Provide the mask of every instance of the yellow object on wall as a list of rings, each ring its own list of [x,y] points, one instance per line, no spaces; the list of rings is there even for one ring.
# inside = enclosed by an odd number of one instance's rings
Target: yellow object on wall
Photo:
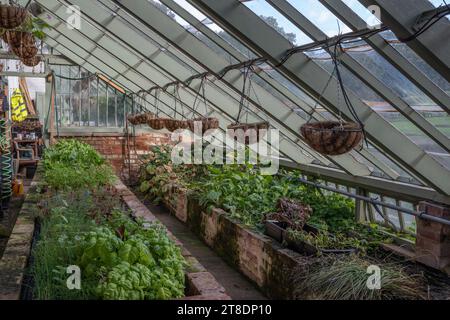
[[[24,99],[22,94],[19,88],[15,89],[11,98],[12,120],[18,122],[20,122],[26,119],[28,115],[28,113]]]

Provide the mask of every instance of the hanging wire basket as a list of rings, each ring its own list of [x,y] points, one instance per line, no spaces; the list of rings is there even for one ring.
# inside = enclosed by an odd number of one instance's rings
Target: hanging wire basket
[[[179,124],[180,120],[178,120],[170,118],[166,118],[165,120],[164,118],[164,125],[167,130],[171,132],[175,131],[179,128]]]
[[[154,118],[149,120],[148,123],[148,124],[152,129],[157,130],[161,130],[165,128],[165,118],[160,118],[156,117]]]
[[[33,34],[29,32],[13,30],[7,30],[3,36],[3,38],[9,45],[14,47],[18,47],[22,45],[26,46],[30,46],[35,45],[35,38]]]
[[[270,124],[268,121],[264,121],[252,123],[241,123],[240,121],[242,114],[245,108],[248,118],[249,107],[245,105],[245,101],[249,102],[248,98],[252,88],[253,90],[252,81],[253,63],[248,65],[244,71],[244,77],[242,93],[241,98],[239,105],[239,112],[235,123],[233,123],[227,126],[227,129],[235,131],[238,130],[243,130],[245,137],[245,144],[257,142],[262,138],[260,130],[267,130],[270,128]],[[234,131],[233,133],[234,140],[238,138]],[[257,99],[257,97],[255,91],[255,95]],[[251,136],[254,135],[254,137]]]
[[[335,73],[338,84],[338,103],[341,92],[349,112],[356,121],[344,121],[339,111],[339,121],[325,121],[309,122],[312,118],[312,112],[308,121],[301,127],[300,131],[308,145],[321,154],[333,156],[345,154],[357,148],[362,149],[362,141],[366,138],[363,124],[358,115],[347,93],[339,68],[338,48],[343,51],[339,40],[334,47],[334,51],[330,53],[333,61],[334,67],[333,71],[318,100],[316,106],[320,101],[321,98],[328,87]],[[313,113],[315,108],[314,106]]]
[[[219,119],[214,117],[207,117],[206,115],[208,112],[208,106],[205,91],[205,85],[207,80],[207,74],[203,74],[201,78],[201,82],[193,105],[193,110],[196,111],[197,109],[197,101],[200,96],[202,98],[205,110],[204,116],[198,117],[187,121],[187,127],[190,131],[195,132],[196,123],[201,123],[202,135],[208,130],[213,129],[219,129]]]
[[[144,112],[146,113],[142,113],[135,115],[129,115],[127,119],[133,125],[138,125],[147,124],[149,120],[155,118],[155,114],[151,112]]]
[[[205,133],[207,130],[220,128],[219,127],[219,121],[217,118],[211,117],[201,117],[190,120],[188,120],[188,124],[189,128],[192,132],[195,132],[195,123],[201,122],[202,129],[202,133]]]
[[[322,122],[308,123],[304,124],[301,128],[301,133],[310,147],[311,147],[318,152],[325,155],[341,155],[347,153],[361,145],[364,135],[363,128],[357,123],[352,122],[330,121],[320,121]]]
[[[27,58],[21,58],[21,60],[23,64],[29,67],[34,67],[36,66],[42,61],[40,57],[38,56],[33,56],[35,57]]]
[[[265,121],[261,122],[251,123],[239,123],[231,124],[227,126],[227,129],[236,131],[237,130],[243,130],[243,131],[245,135],[245,144],[249,144],[251,141],[250,136],[253,132],[256,136],[256,142],[259,142],[260,138],[262,138],[262,136],[260,136],[260,130],[268,130],[270,126],[269,122]]]
[[[37,55],[38,51],[38,49],[35,45],[31,46],[20,45],[19,47],[11,47],[11,51],[16,55],[22,59],[29,59],[33,58]]]
[[[26,19],[28,15],[28,11],[24,8],[19,6],[11,5],[6,5],[0,4],[0,28],[5,29],[14,29],[18,27],[23,24]]]
[[[20,58],[29,59],[35,56],[38,52],[38,48],[36,45],[36,40],[32,33],[20,31],[11,30],[5,32],[4,38],[9,45],[12,52]]]

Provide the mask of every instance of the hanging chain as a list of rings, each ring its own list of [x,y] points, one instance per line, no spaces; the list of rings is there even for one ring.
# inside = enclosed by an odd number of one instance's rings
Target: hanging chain
[[[312,120],[313,116],[317,109],[317,107],[320,103],[323,96],[325,92],[329,86],[334,75],[336,71],[336,69],[334,68],[326,84],[323,89],[318,98],[310,113],[308,113],[309,117],[307,120],[307,124],[308,123]]]
[[[248,117],[251,110],[250,109],[250,98],[252,86],[252,82],[253,72],[254,71],[252,66],[249,67],[248,82],[248,86],[246,94],[246,105],[244,106],[245,110],[246,123],[248,123]]]
[[[246,98],[248,101],[248,99],[246,95],[248,77],[249,77],[251,66],[251,64],[244,66],[243,84],[242,93],[239,104],[239,109],[238,114],[236,119],[236,123],[238,124],[240,123],[240,119]]]
[[[156,113],[156,116],[159,117],[159,100],[160,88],[156,88],[155,90],[154,99],[154,105]]]
[[[203,114],[203,118],[208,117],[209,108],[208,107],[206,95],[206,82],[208,81],[207,74],[202,78],[201,86],[202,92],[202,93],[205,109],[205,113]]]

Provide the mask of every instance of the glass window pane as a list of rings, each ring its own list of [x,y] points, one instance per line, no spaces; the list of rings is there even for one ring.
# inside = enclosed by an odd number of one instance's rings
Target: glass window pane
[[[108,116],[108,127],[116,127],[116,98],[115,89],[108,87],[108,108],[107,112]]]
[[[91,78],[90,83],[90,95],[89,99],[90,107],[90,120],[89,125],[92,126],[97,126],[98,124],[97,100],[97,87],[98,79],[96,78]]]
[[[125,110],[125,95],[117,92],[117,125],[118,127],[122,127],[124,126]]]
[[[99,93],[98,101],[99,105],[99,126],[106,126],[107,124],[107,104],[106,89],[106,85],[103,81],[99,81],[98,89]]]

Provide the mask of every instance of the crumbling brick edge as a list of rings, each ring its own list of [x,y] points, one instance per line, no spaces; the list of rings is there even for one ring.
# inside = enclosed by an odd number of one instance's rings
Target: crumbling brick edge
[[[167,232],[170,237],[181,250],[183,256],[189,265],[186,271],[186,279],[187,295],[181,300],[230,300],[231,298],[227,295],[223,286],[219,283],[217,281],[214,276],[205,269],[200,263],[183,245],[168,229]],[[132,216],[141,218],[149,222],[159,221],[151,212],[136,196],[133,192],[118,179],[115,184],[114,187],[123,200],[124,202],[131,211]]]
[[[3,255],[0,260],[0,300],[19,300],[21,296],[22,287],[33,240],[33,236],[35,227],[35,217],[38,209],[37,205],[40,197],[37,188],[43,172],[43,167],[39,165],[23,204],[14,227],[11,234]],[[167,231],[169,235],[181,249],[183,256],[188,263],[186,274],[186,296],[180,300],[230,300],[231,298],[227,295],[223,286],[219,284],[212,274],[207,271],[170,231]],[[139,200],[118,178],[114,187],[130,210],[134,217],[140,217],[149,222],[158,220]]]
[[[181,187],[173,186],[163,201],[166,208],[180,220],[186,224],[191,230],[229,264],[237,270],[258,287],[268,298],[282,300],[296,299],[295,286],[292,281],[292,276],[296,269],[305,260],[305,256],[286,248],[268,236],[256,232],[229,217],[227,213],[221,209],[215,208],[210,212],[206,213],[193,193]]]
[[[36,171],[30,187],[16,221],[12,231],[3,255],[0,259],[0,300],[19,300],[20,298],[23,280],[31,250],[35,225],[35,214],[38,209],[37,206],[39,199],[38,188],[39,182],[43,174],[43,167],[39,165]]]

